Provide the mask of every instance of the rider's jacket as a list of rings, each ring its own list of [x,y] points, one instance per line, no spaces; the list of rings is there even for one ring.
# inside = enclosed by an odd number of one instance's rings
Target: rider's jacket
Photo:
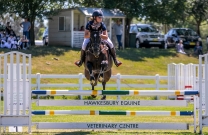
[[[89,30],[90,31],[100,31],[102,33],[104,31],[106,31],[106,27],[104,23],[103,22],[96,24],[94,24],[94,21],[89,21],[87,24],[85,29]]]

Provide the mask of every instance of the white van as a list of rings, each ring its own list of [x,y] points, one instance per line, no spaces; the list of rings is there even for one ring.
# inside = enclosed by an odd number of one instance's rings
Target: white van
[[[158,32],[156,28],[152,25],[146,24],[132,24],[131,23],[130,28],[129,34],[134,33],[136,34],[136,38],[135,45],[137,48],[144,47],[148,48],[150,47],[154,47],[152,46],[162,48],[166,49],[164,48],[166,48],[164,40],[164,35]]]

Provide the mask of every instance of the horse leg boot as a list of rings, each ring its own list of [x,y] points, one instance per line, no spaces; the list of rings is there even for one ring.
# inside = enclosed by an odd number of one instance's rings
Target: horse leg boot
[[[84,63],[85,57],[85,50],[82,49],[81,52],[80,60],[76,61],[75,64],[76,65],[79,67],[82,66],[83,61]]]
[[[117,67],[121,65],[123,63],[119,61],[118,61],[116,57],[116,53],[115,48],[111,48],[111,55],[114,61],[114,63]]]
[[[103,88],[103,90],[105,90],[106,82],[102,82]],[[104,96],[100,99],[102,100],[106,100],[106,95],[102,95]]]

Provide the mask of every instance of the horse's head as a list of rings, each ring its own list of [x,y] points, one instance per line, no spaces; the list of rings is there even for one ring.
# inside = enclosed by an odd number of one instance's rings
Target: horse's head
[[[100,46],[101,42],[101,39],[99,31],[91,31],[90,34],[90,39],[92,52],[95,57],[98,58],[101,52]]]

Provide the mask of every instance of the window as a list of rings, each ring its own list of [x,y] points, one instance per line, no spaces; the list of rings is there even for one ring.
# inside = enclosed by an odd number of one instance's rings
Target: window
[[[191,36],[198,36],[198,35],[195,31],[191,30]]]
[[[130,28],[130,33],[137,33],[137,29],[136,25],[132,25]]]
[[[150,32],[150,30],[148,26],[139,26],[139,27],[141,30],[141,32]]]
[[[171,36],[176,35],[177,35],[177,34],[176,30],[172,30],[171,35]]]
[[[186,32],[186,29],[177,29],[176,32],[179,36],[182,35],[189,34],[184,32]]]
[[[153,32],[157,32],[157,28],[156,30],[155,26],[151,25],[152,26],[149,26],[150,31]]]
[[[59,31],[64,31],[65,29],[65,17],[59,17]]]
[[[172,35],[174,32],[174,30],[170,30],[169,35],[169,36],[173,36]]]

